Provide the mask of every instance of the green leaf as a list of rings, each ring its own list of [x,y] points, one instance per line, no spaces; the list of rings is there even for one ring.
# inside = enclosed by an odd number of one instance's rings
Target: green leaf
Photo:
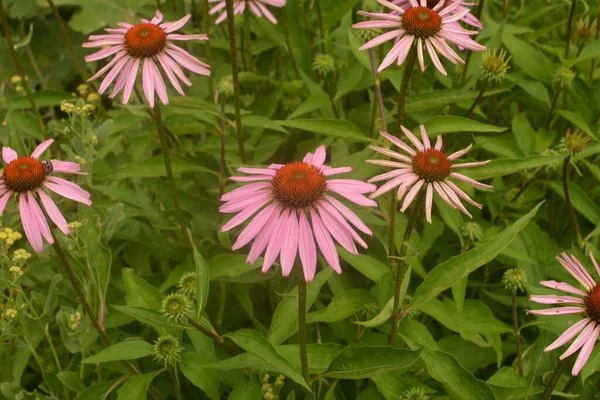
[[[367,327],[375,327],[383,324],[392,317],[393,309],[393,305],[394,299],[392,296],[387,302],[381,310],[376,316],[371,319],[367,321],[358,321],[354,323],[361,325]]]
[[[275,345],[280,344],[292,335],[297,332],[298,328],[297,313],[298,315],[298,288],[296,287],[286,295],[278,305],[273,316],[268,336],[268,340]],[[321,287],[329,278],[332,272],[332,268],[327,268],[318,273],[312,282],[308,283],[307,288],[307,311],[310,309],[320,291]]]
[[[600,369],[600,346],[596,346],[593,351],[588,360],[583,367],[581,371],[581,376],[582,382],[585,382],[589,377]]]
[[[117,306],[113,305],[112,307],[121,312],[130,316],[134,318],[140,322],[151,325],[166,328],[182,328],[183,326],[174,322],[168,320],[159,312],[154,310],[148,309],[142,307],[130,306]]]
[[[406,113],[413,113],[443,107],[452,104],[465,101],[473,100],[478,96],[478,91],[467,91],[451,89],[449,90],[438,90],[431,92],[409,96],[405,108]],[[486,92],[484,96],[488,96],[502,92],[504,90],[491,90]]]
[[[594,139],[599,140],[595,135],[592,130],[589,126],[585,121],[580,113],[567,110],[557,110],[556,113],[560,115],[579,128],[585,132]]]
[[[163,155],[152,157],[126,165],[112,171],[103,177],[115,180],[134,178],[150,178],[166,176]],[[172,168],[175,175],[193,172],[206,172],[218,176],[217,172],[199,165],[190,163],[184,160],[177,158],[172,158]]]
[[[193,256],[196,273],[196,304],[197,320],[207,303],[209,292],[209,278],[210,270],[208,265],[196,247],[194,245],[193,252]]]
[[[399,349],[387,346],[357,346],[353,344],[342,351],[331,363],[328,370],[325,375],[333,378],[342,379],[361,379],[407,368],[411,366],[419,357],[421,351],[417,350]]]
[[[80,393],[84,391],[86,387],[81,380],[78,372],[70,371],[60,371],[57,375],[60,381],[68,388],[76,393]]]
[[[595,226],[600,225],[600,208],[595,201],[592,200],[585,192],[585,191],[574,182],[569,182],[569,194],[573,207],[587,219],[595,225]],[[561,198],[565,199],[562,183],[552,181],[547,183]]]
[[[118,400],[147,400],[147,395],[148,389],[153,379],[158,375],[164,371],[164,368],[147,374],[132,376],[118,391]]]
[[[535,148],[536,140],[536,132],[531,126],[528,120],[525,112],[518,114],[513,118],[512,125],[512,130],[518,145],[520,149],[525,156],[532,154]]]
[[[526,42],[519,39],[512,35],[504,35],[503,40],[514,63],[523,72],[532,77],[545,83],[551,83],[555,68],[550,60],[541,52]],[[535,60],[537,62],[531,62],[531,60]]]
[[[436,380],[440,382],[454,395],[449,396],[454,399],[485,400],[495,400],[494,394],[490,387],[484,382],[478,379],[472,374],[461,366],[454,356],[445,352],[438,350],[425,349],[421,356],[425,364],[430,375]]]
[[[72,100],[73,98],[70,93],[48,90],[44,90],[33,93],[33,97],[36,103],[39,108],[51,107],[59,105],[63,101],[68,100]],[[0,109],[4,108],[9,110],[24,109],[28,109],[32,107],[27,97],[11,98],[7,103],[5,98],[0,97]]]
[[[136,359],[152,355],[152,345],[146,341],[140,340],[129,340],[117,343],[107,348],[92,356],[85,358],[81,363],[88,364],[96,364],[104,362],[123,360],[129,360]]]
[[[287,376],[310,391],[310,387],[299,372],[286,360],[276,352],[274,347],[257,331],[249,329],[243,329],[238,331],[224,335],[229,338],[239,347],[248,352],[253,354],[270,366],[273,371],[279,372]]]
[[[278,121],[281,125],[306,131],[324,135],[353,142],[366,142],[371,141],[360,129],[350,121],[339,119],[315,118],[313,119],[296,119],[292,120]]]
[[[353,91],[357,86],[363,79],[363,75],[364,69],[360,63],[351,63],[349,66],[341,70],[336,86],[337,91],[335,97],[336,101],[340,99],[344,96]]]
[[[111,249],[103,244],[101,240],[102,233],[98,223],[96,224],[97,218],[94,218],[86,224],[84,240],[86,246],[87,256],[86,260],[89,270],[93,271],[97,286],[101,293],[103,298],[105,298],[109,283],[112,263],[112,253]]]
[[[369,279],[376,283],[380,282],[381,278],[389,271],[388,267],[380,261],[373,257],[366,254],[361,254],[355,255],[350,253],[344,249],[339,248],[339,254],[341,258]]]
[[[228,398],[230,400],[252,400],[261,399],[262,397],[261,387],[257,380],[252,378],[253,379],[244,379],[238,382],[234,387]]]
[[[330,304],[326,308],[307,314],[307,323],[322,322],[331,323],[346,319],[362,309],[364,307],[377,302],[377,300],[368,292],[362,289],[349,289],[334,297]]]
[[[444,134],[460,132],[492,132],[496,133],[506,131],[507,128],[482,123],[477,121],[462,117],[452,116],[436,116],[430,119],[429,119],[423,123],[429,136],[432,137]],[[418,133],[418,127],[413,130]]]
[[[594,40],[588,43],[584,46],[577,59],[577,63],[584,61],[591,60],[600,57],[600,41]]]
[[[411,309],[416,308],[430,300],[462,279],[478,268],[492,260],[515,239],[519,232],[525,228],[529,222],[535,215],[543,203],[539,203],[534,209],[497,235],[489,240],[485,243],[478,246],[469,251],[453,257],[432,269],[416,290],[409,308],[405,312]]]
[[[197,353],[183,353],[181,362],[179,364],[181,371],[188,380],[203,391],[213,400],[217,400],[220,398],[219,393],[219,380],[218,371],[211,368],[207,367],[209,361],[205,355]]]
[[[124,268],[122,271],[123,280],[125,284],[126,300],[127,305],[132,306],[137,306],[155,310],[160,308],[162,297],[159,291],[145,280],[136,275],[133,269],[129,268]]]
[[[564,158],[564,156],[558,155],[535,155],[519,159],[502,159],[494,160],[490,163],[483,166],[470,169],[467,174],[470,177],[477,180],[503,176],[515,173],[519,173],[529,169],[543,167],[552,164],[561,162]]]
[[[208,268],[210,280],[216,280],[220,278],[234,278],[259,267],[257,264],[253,265],[246,263],[246,257],[238,254],[231,254],[223,253],[221,254],[217,254],[208,261]]]

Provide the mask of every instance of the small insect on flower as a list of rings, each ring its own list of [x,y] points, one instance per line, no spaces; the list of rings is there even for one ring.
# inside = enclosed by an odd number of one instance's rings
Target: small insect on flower
[[[453,164],[453,161],[463,156],[471,149],[472,145],[448,156],[442,150],[442,135],[437,137],[436,143],[433,148],[425,128],[422,124],[420,128],[422,142],[409,130],[403,126],[401,128],[414,147],[410,146],[399,139],[385,132],[379,132],[383,137],[402,150],[406,155],[377,146],[369,146],[375,151],[396,160],[367,160],[366,162],[377,165],[395,168],[391,171],[371,178],[368,182],[388,181],[376,191],[369,196],[375,198],[398,187],[398,200],[404,199],[399,211],[404,212],[414,200],[421,189],[426,190],[425,201],[425,209],[427,222],[432,223],[433,195],[435,191],[445,203],[454,209],[458,209],[471,218],[473,217],[462,204],[461,199],[478,208],[482,208],[482,205],[474,201],[449,178],[465,182],[481,189],[493,189],[493,187],[476,181],[453,170],[485,165],[491,161]]]
[[[18,157],[17,153],[10,147],[2,147],[2,157],[6,165],[0,177],[0,216],[4,212],[5,206],[14,193],[18,198],[18,206],[22,224],[27,238],[36,252],[43,252],[43,238],[50,244],[55,243],[45,215],[39,205],[40,200],[47,215],[64,234],[68,235],[70,231],[66,220],[50,196],[44,192],[44,188],[54,192],[64,197],[83,204],[91,205],[90,194],[76,184],[64,179],[50,175],[54,173],[75,174],[87,174],[80,171],[80,165],[76,163],[56,160],[40,161],[39,158],[55,140],[49,139],[40,144],[30,156]]]
[[[328,264],[338,273],[342,273],[334,239],[351,254],[359,254],[354,242],[367,249],[367,245],[354,228],[370,236],[372,231],[347,207],[332,195],[338,195],[356,204],[370,207],[377,204],[363,195],[375,191],[375,186],[358,180],[342,179],[330,179],[331,176],[352,171],[350,167],[333,168],[325,165],[326,153],[325,146],[321,146],[313,153],[308,153],[302,161],[285,164],[272,164],[267,168],[238,168],[239,171],[250,175],[229,178],[239,182],[252,182],[223,195],[221,200],[225,202],[220,208],[220,212],[238,214],[222,227],[222,231],[228,231],[243,223],[257,213],[232,246],[234,251],[254,241],[246,261],[252,264],[264,253],[263,272],[268,271],[279,256],[283,276],[289,276],[298,254],[302,265],[305,279],[310,282],[315,275],[317,260],[317,245]]]
[[[239,15],[243,14],[247,6],[255,16],[261,19],[263,15],[272,23],[277,25],[278,22],[266,5],[270,5],[276,7],[284,7],[287,0],[233,0],[233,7],[234,15]],[[215,20],[215,24],[218,25],[224,21],[227,17],[227,11],[224,11],[226,7],[226,0],[209,0],[209,3],[218,3],[210,9],[209,14],[213,15],[221,11],[223,11],[222,14]]]
[[[421,70],[425,70],[424,50],[426,49],[436,68],[443,74],[447,74],[438,56],[438,52],[454,64],[465,63],[452,48],[448,45],[448,41],[460,47],[473,51],[482,51],[487,48],[473,40],[468,36],[477,35],[478,31],[470,31],[463,28],[456,22],[463,18],[469,13],[469,9],[463,6],[461,1],[456,1],[452,3],[439,0],[431,9],[427,0],[407,0],[407,4],[403,7],[393,4],[386,0],[376,0],[382,5],[390,9],[389,13],[375,13],[359,11],[359,15],[374,18],[374,20],[361,22],[352,26],[358,29],[393,29],[371,40],[358,49],[366,50],[380,45],[394,39],[394,45],[383,60],[377,71],[380,72],[395,62],[399,65],[403,64],[414,45]],[[459,7],[463,7],[462,11],[457,11]]]
[[[559,295],[532,295],[529,300],[542,304],[559,304],[568,306],[537,310],[527,310],[528,314],[547,316],[575,314],[581,314],[585,317],[570,327],[555,341],[544,349],[550,351],[562,346],[578,335],[566,351],[560,357],[561,361],[579,351],[579,353],[572,370],[572,376],[577,376],[590,357],[600,332],[600,284],[594,280],[579,260],[575,256],[562,253],[556,258],[560,263],[579,283],[585,289],[582,290],[564,282],[548,281],[539,282],[543,286],[577,296]],[[591,251],[589,255],[597,273],[600,275],[600,268]]]
[[[123,104],[128,104],[141,64],[143,91],[150,107],[155,105],[155,92],[163,104],[168,104],[168,97],[165,83],[157,66],[158,62],[174,88],[180,95],[185,96],[179,81],[189,86],[193,85],[179,66],[181,66],[192,72],[202,75],[210,75],[210,66],[200,61],[187,51],[175,45],[175,41],[208,40],[208,36],[204,34],[197,34],[187,35],[174,33],[183,27],[191,17],[190,13],[178,21],[161,23],[163,16],[160,11],[156,11],[156,15],[151,21],[143,19],[142,23],[134,25],[126,22],[118,22],[118,29],[108,28],[104,30],[109,34],[89,36],[90,41],[83,44],[84,48],[96,48],[107,47],[98,52],[84,57],[87,62],[100,60],[115,55],[115,57],[96,73],[89,81],[93,80],[108,72],[101,84],[98,93],[103,94],[116,78],[116,82],[113,91],[109,97],[114,98],[123,89]]]

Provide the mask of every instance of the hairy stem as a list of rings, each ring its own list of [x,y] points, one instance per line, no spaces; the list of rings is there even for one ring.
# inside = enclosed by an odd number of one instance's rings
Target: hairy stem
[[[546,130],[550,129],[550,126],[552,122],[554,109],[555,109],[561,92],[561,88],[557,88],[551,104],[546,122],[546,127],[545,125]]]
[[[17,53],[15,49],[6,13],[3,4],[3,0],[0,0],[0,18],[2,23],[3,31],[9,50],[11,56],[18,73],[22,80],[23,86],[31,106],[40,128],[42,135],[48,139],[46,127],[30,88],[23,68]]]
[[[205,34],[210,35],[211,21],[210,21],[208,0],[202,0],[202,28]],[[206,40],[205,43],[206,60],[209,65],[212,65],[212,52],[211,48],[210,41]],[[212,98],[214,94],[213,77],[211,73],[208,77],[208,84],[209,98]]]
[[[302,372],[302,374],[306,382],[309,382],[309,376],[307,352],[306,322],[307,306],[307,284],[302,269],[298,269],[300,277],[298,287],[298,339]]]
[[[225,340],[223,337],[216,333],[208,330],[201,325],[195,320],[189,317],[188,318],[188,323],[197,330],[206,336],[210,338],[217,344],[223,347],[229,351],[232,355],[238,354],[237,348]]]
[[[467,118],[471,116],[475,108],[479,103],[483,97],[487,88],[488,82],[488,80],[485,80],[482,84],[477,96],[472,105],[465,115]]]
[[[295,74],[298,79],[302,78],[301,77],[297,63],[294,54],[291,44],[289,33],[289,28],[287,20],[287,16],[286,11],[283,6],[280,10],[280,18],[282,23],[285,41],[287,49],[288,54]]]
[[[517,360],[518,371],[520,376],[523,377],[523,361],[521,348],[520,337],[520,332],[518,323],[517,302],[517,298],[516,291],[513,291],[512,298],[513,329],[515,337],[516,344]]]
[[[191,247],[194,247],[192,235],[187,228],[184,215],[181,206],[177,191],[176,183],[174,177],[167,139],[167,134],[163,122],[158,100],[155,104],[153,115],[158,132],[161,145],[167,177],[171,191],[172,199],[174,204],[176,215],[178,221],[184,238],[187,238]]]
[[[380,80],[377,71],[377,65],[376,56],[373,49],[368,50],[373,75],[375,82],[375,93],[378,106],[381,124],[381,129],[386,132],[388,131],[383,98],[381,90]]]
[[[175,394],[177,400],[183,400],[178,374],[177,364],[176,364],[169,368],[173,386]]]
[[[396,277],[394,297],[392,316],[392,329],[387,343],[391,346],[395,345],[399,323],[401,319],[400,304],[403,299],[400,299],[400,294],[403,276],[406,262],[405,258],[407,251],[410,238],[420,214],[422,207],[423,196],[421,192],[415,200],[412,205],[405,230],[398,257],[398,263],[396,267]]]
[[[571,6],[568,19],[567,31],[565,41],[565,58],[567,58],[568,60],[569,55],[570,45],[572,32],[572,28],[575,10],[577,2],[577,0],[572,0],[571,2]]]
[[[397,101],[396,131],[396,136],[399,137],[401,136],[401,126],[404,122],[406,101],[409,85],[410,80],[417,57],[416,45],[412,47],[404,63],[405,64],[403,76],[400,89],[398,94]]]
[[[563,174],[562,179],[564,195],[572,222],[575,228],[579,244],[583,243],[583,238],[576,214],[572,204],[569,192],[568,181],[568,168],[571,156],[567,156],[563,163],[563,168],[562,172]]]
[[[220,122],[220,197],[224,194],[226,177],[226,169],[225,146],[225,135],[226,121],[224,120],[225,116],[225,98],[226,97],[222,96],[221,103],[221,109],[222,118]]]
[[[553,392],[569,362],[571,357],[567,357],[558,364],[551,377],[547,384],[542,396],[541,400],[550,400]]]
[[[242,163],[247,163],[247,160],[244,145],[244,141],[241,123],[240,104],[240,97],[239,80],[237,56],[237,52],[235,30],[235,21],[233,7],[233,0],[226,0],[226,8],[228,17],[227,19],[231,59],[232,65],[232,74],[234,89],[234,104],[235,110],[236,130],[238,146]]]

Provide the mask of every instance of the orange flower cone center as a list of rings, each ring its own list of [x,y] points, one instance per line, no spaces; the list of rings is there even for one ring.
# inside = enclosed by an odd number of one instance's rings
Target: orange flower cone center
[[[272,181],[272,191],[275,198],[286,206],[297,208],[302,208],[307,207],[313,204],[322,197],[326,189],[326,181],[324,176],[320,170],[313,165],[303,162],[294,162],[286,165],[278,170]]]
[[[584,299],[585,306],[588,317],[595,321],[595,322],[600,323],[600,285],[596,285],[587,295]]]
[[[446,155],[440,151],[432,148],[431,148],[416,154],[412,162],[413,171],[421,178],[428,182],[442,181],[449,176],[451,172],[452,164]]]
[[[2,174],[2,179],[8,190],[21,193],[39,189],[44,181],[48,173],[47,167],[40,161],[32,157],[20,157],[8,164],[5,168]]]
[[[136,58],[149,58],[154,56],[161,52],[165,46],[167,41],[167,36],[163,29],[156,25],[151,23],[142,23],[132,27],[125,33],[125,47],[129,55]]]
[[[438,13],[427,7],[416,7],[407,9],[402,17],[402,24],[407,33],[420,38],[426,38],[434,36],[440,31],[442,24],[442,19]]]

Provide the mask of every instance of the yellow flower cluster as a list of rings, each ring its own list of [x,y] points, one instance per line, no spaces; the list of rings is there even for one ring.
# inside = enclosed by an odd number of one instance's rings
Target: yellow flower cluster
[[[75,330],[79,327],[81,320],[81,314],[80,312],[76,312],[71,314],[68,316],[69,321],[68,323],[71,330]]]
[[[18,240],[22,238],[22,237],[21,233],[14,231],[10,228],[0,228],[0,248],[8,249],[11,246]]]
[[[78,221],[75,221],[68,223],[68,228],[72,231],[76,231],[82,228],[82,223]]]
[[[9,272],[13,275],[15,279],[23,275],[23,271],[21,267],[14,265],[9,268]]]
[[[5,317],[11,319],[15,318],[17,316],[18,312],[15,308],[8,308],[2,313],[2,317]]]
[[[18,249],[13,252],[13,254],[12,261],[16,264],[21,265],[21,266],[25,264],[30,257],[31,259],[31,254],[29,253],[24,249]]]
[[[270,383],[270,374],[264,374],[262,381],[262,385],[261,389],[264,400],[279,400],[279,394],[284,383],[285,377],[286,376],[280,375],[276,378],[274,383]]]

